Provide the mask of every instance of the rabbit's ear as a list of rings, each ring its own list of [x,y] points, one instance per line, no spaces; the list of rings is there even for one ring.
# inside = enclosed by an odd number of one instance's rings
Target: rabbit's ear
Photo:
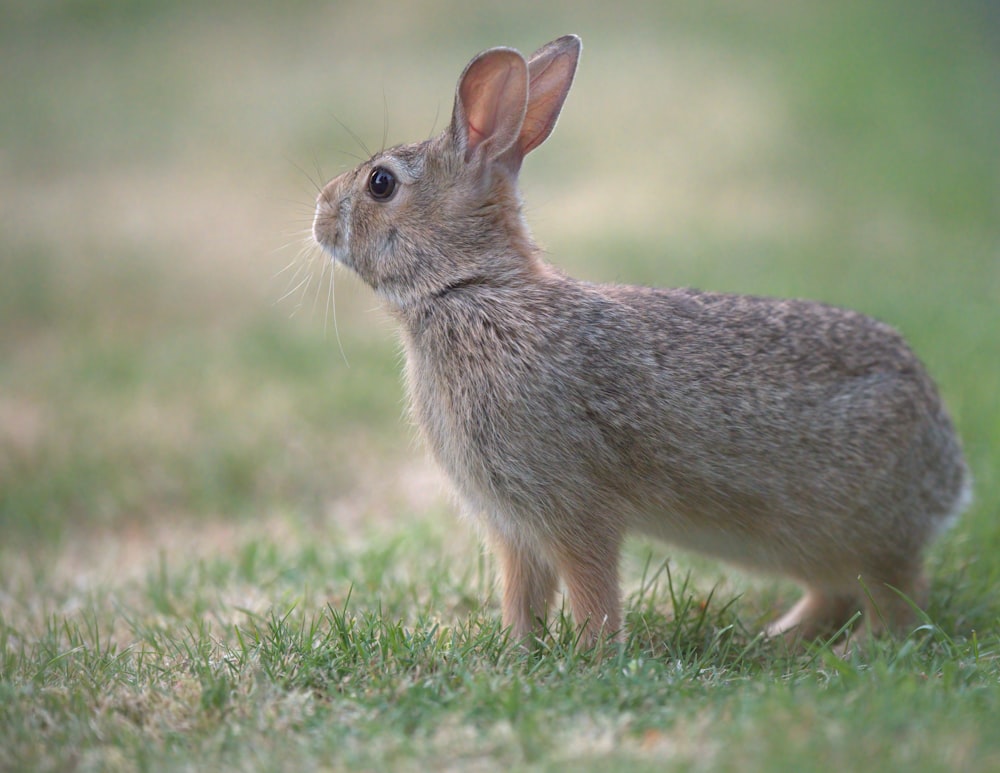
[[[505,154],[504,160],[516,173],[525,155],[539,145],[551,134],[573,81],[582,47],[581,39],[575,35],[566,35],[543,46],[533,54],[528,62],[529,74],[529,90],[526,114],[517,140]]]
[[[450,130],[452,140],[456,147],[464,152],[465,160],[470,162],[477,153],[487,159],[495,159],[515,143],[520,133],[526,112],[528,89],[528,66],[520,53],[508,48],[494,48],[480,54],[469,63],[459,80]]]

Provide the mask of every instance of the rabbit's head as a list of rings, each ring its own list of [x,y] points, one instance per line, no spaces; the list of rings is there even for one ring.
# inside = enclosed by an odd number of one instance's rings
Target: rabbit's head
[[[318,197],[313,226],[314,239],[339,262],[350,268],[392,305],[398,308],[465,284],[492,282],[536,260],[521,213],[516,183],[522,159],[551,133],[571,85],[581,49],[580,39],[571,34],[545,45],[527,61],[517,50],[494,47],[470,61],[458,82],[452,118],[448,128],[434,139],[388,149],[328,183]]]

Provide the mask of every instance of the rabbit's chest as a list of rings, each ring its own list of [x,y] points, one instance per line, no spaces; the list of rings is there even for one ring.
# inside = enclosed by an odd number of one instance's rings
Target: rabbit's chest
[[[558,411],[542,405],[533,390],[543,390],[544,386],[522,368],[486,356],[475,362],[428,358],[417,353],[408,353],[406,375],[412,415],[437,461],[449,476],[461,496],[477,510],[519,509],[558,495],[563,483],[554,479],[553,470],[562,470],[564,479],[572,463],[565,451],[567,444],[552,441],[560,435]]]
[[[439,364],[431,364],[412,357],[407,363],[407,381],[412,415],[439,461],[455,479],[472,478],[479,486],[484,482],[481,478],[489,473],[510,450],[498,446],[510,444],[506,434],[499,425],[506,419],[509,423],[517,410],[513,397],[487,377],[466,372],[462,375],[442,369]]]

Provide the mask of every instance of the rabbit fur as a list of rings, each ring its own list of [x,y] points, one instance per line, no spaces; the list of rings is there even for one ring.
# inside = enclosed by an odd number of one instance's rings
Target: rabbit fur
[[[801,602],[766,629],[769,634],[811,638],[838,627],[862,609],[872,628],[905,631],[928,596],[922,550],[968,502],[969,477],[951,421],[927,372],[896,330],[863,314],[814,302],[585,282],[567,276],[543,260],[522,216],[517,177],[523,158],[551,133],[573,80],[582,43],[572,34],[545,45],[528,60],[512,49],[493,48],[473,58],[459,79],[451,124],[434,139],[385,150],[327,184],[318,197],[313,228],[317,243],[374,289],[400,324],[406,357],[406,381],[415,422],[498,557],[503,583],[502,620],[516,638],[530,638],[551,607],[561,578],[575,619],[592,642],[623,630],[618,565],[623,538],[632,529],[748,568],[790,577],[806,590]]]

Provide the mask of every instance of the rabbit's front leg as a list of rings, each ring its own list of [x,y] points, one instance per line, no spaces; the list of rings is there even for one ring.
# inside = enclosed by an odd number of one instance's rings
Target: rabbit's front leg
[[[519,540],[493,534],[492,545],[499,562],[503,588],[502,605],[502,624],[509,629],[512,639],[527,644],[536,630],[544,624],[558,586],[558,579],[555,569],[547,557],[540,551]]]
[[[618,567],[623,534],[616,529],[600,528],[600,524],[589,524],[589,529],[576,534],[555,547],[556,566],[565,584],[575,623],[583,629],[583,640],[595,645],[603,639],[621,641],[624,633],[622,623],[622,606]]]

